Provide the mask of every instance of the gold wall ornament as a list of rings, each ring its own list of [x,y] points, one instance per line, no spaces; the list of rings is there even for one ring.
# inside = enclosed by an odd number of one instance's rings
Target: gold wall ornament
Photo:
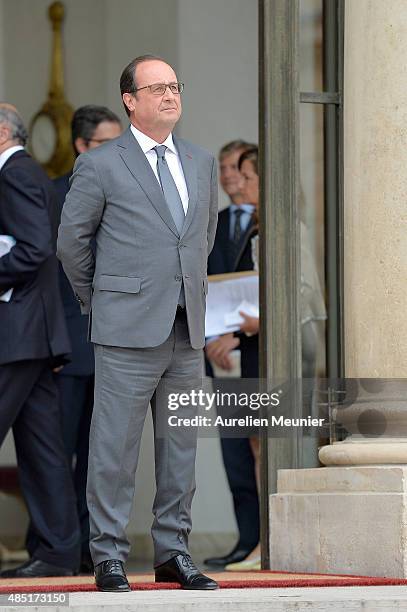
[[[64,86],[63,54],[62,43],[62,24],[65,12],[63,2],[56,1],[49,6],[48,15],[52,25],[53,35],[50,80],[48,99],[32,119],[29,127],[30,145],[30,151],[35,159],[42,165],[51,178],[70,172],[74,162],[74,154],[71,141],[71,124],[73,109],[65,99]]]

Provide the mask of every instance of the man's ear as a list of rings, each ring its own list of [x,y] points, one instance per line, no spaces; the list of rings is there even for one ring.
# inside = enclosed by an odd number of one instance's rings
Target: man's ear
[[[135,110],[135,100],[133,95],[129,93],[124,93],[122,96],[123,102],[129,111],[131,112]]]
[[[0,126],[0,145],[2,145],[6,143],[9,140],[10,132],[9,128],[6,125],[2,124]]]
[[[85,140],[81,137],[77,137],[74,142],[74,146],[76,150],[78,153],[82,153],[86,152],[89,148],[89,147]]]

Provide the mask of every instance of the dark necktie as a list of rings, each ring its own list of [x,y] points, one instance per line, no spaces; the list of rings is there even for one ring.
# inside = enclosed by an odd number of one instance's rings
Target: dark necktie
[[[183,209],[182,201],[174,180],[166,162],[165,156],[165,152],[167,148],[164,144],[154,147],[157,155],[157,171],[164,196],[173,219],[179,233],[181,233],[185,218],[184,207]]]
[[[244,211],[240,208],[239,208],[234,211],[235,218],[235,222],[233,238],[233,242],[235,246],[236,250],[239,245],[241,238],[242,233],[241,216],[242,215]]]
[[[157,171],[164,196],[173,219],[179,234],[181,233],[185,218],[184,210],[180,196],[174,180],[168,167],[165,157],[165,152],[167,148],[164,144],[154,147],[157,155]],[[178,304],[183,307],[185,307],[185,301],[184,286],[182,281],[180,289],[180,294],[178,300]]]
[[[242,233],[241,217],[244,211],[240,208],[237,208],[234,212],[235,218],[235,222],[232,241],[231,247],[232,257],[233,262],[235,262],[237,255],[238,255],[241,241]]]

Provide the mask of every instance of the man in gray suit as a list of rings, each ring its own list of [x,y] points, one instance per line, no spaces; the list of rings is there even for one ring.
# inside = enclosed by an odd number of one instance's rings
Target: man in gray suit
[[[91,428],[87,493],[90,519],[90,545],[98,589],[112,591],[130,590],[123,565],[128,555],[129,544],[125,531],[130,515],[141,435],[148,406],[151,401],[155,436],[155,467],[157,490],[153,508],[154,518],[152,529],[155,554],[155,580],[162,582],[178,582],[186,589],[216,589],[218,584],[199,572],[188,553],[188,537],[191,527],[191,503],[195,488],[196,432],[168,426],[168,408],[164,400],[166,395],[181,390],[202,376],[207,257],[213,246],[218,215],[216,160],[207,152],[171,134],[181,114],[181,95],[183,88],[171,66],[156,56],[142,56],[132,61],[123,71],[120,82],[123,102],[131,124],[120,137],[80,156],[77,160],[63,211],[58,240],[58,254],[84,313],[91,314],[90,337],[95,346],[95,402]],[[189,405],[182,416],[193,416],[195,408]],[[96,241],[96,256],[92,253],[91,239]]]

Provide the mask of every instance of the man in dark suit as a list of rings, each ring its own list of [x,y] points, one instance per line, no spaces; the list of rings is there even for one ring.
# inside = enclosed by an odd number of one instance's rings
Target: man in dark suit
[[[230,205],[219,213],[218,223],[214,247],[208,259],[208,274],[226,273],[235,271],[239,259],[239,270],[253,270],[253,263],[250,256],[241,259],[242,248],[252,227],[252,215],[255,207],[246,203],[242,191],[242,178],[238,168],[238,161],[241,154],[254,146],[242,140],[236,140],[225,145],[221,150],[219,156],[220,180],[221,186],[230,199]],[[205,559],[205,563],[210,566],[219,567],[239,562],[246,558],[258,544],[260,532],[259,515],[259,502],[255,476],[254,457],[248,438],[221,438],[222,455],[227,476],[232,495],[239,536],[238,542],[231,552],[222,556]],[[207,358],[224,370],[230,370],[232,366],[230,351],[239,347],[240,338],[231,332],[214,339],[208,339],[205,350]]]
[[[66,363],[70,348],[58,284],[58,264],[55,255],[55,245],[58,222],[54,191],[49,180],[41,168],[24,150],[27,134],[15,107],[0,103],[0,234],[10,236],[16,243],[0,260],[0,446],[11,426],[14,436],[21,488],[27,505],[36,541],[29,561],[16,569],[3,572],[1,577],[28,577],[72,575],[79,567],[80,539],[72,480],[63,445],[57,393],[53,371]]]
[[[94,384],[94,361],[93,346],[87,340],[88,316],[82,314],[77,300],[60,263],[59,264],[59,276],[61,293],[68,331],[72,347],[71,362],[58,373],[57,382],[59,393],[63,435],[69,463],[74,466],[73,478],[77,501],[78,514],[81,530],[81,572],[94,571],[89,549],[89,516],[86,498],[86,490],[89,444],[89,433],[93,406]],[[119,117],[105,106],[86,105],[76,110],[72,120],[72,141],[76,156],[120,136],[122,129]],[[72,172],[53,180],[57,195],[58,213],[60,218],[65,198],[69,190],[69,182]]]

